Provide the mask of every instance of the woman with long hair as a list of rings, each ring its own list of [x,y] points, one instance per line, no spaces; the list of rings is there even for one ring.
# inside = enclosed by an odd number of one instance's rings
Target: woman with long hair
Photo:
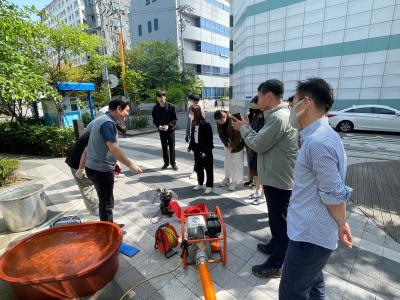
[[[205,193],[208,194],[212,192],[214,183],[213,164],[213,158],[212,149],[214,148],[213,143],[213,135],[211,126],[205,118],[199,105],[192,105],[189,110],[189,117],[191,121],[190,139],[189,144],[188,151],[194,151],[195,165],[198,183],[193,189],[197,191],[203,188],[204,178],[204,169],[206,172],[206,188]]]

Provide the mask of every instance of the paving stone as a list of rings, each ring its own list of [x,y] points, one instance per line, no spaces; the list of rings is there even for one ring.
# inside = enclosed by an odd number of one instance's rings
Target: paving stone
[[[364,290],[375,284],[379,298],[388,299],[397,299],[400,285],[400,265],[397,260],[399,245],[388,237],[355,206],[350,208],[349,223],[352,229],[354,238],[354,249],[350,250],[341,247],[333,253],[329,262],[325,269],[326,299],[341,299],[342,295],[347,299],[373,299],[375,295]],[[114,300],[138,280],[172,269],[179,260],[178,256],[167,261],[154,247],[154,232],[160,223],[168,221],[178,229],[180,225],[175,218],[164,219],[158,224],[150,224],[149,219],[158,209],[158,204],[148,198],[149,184],[138,176],[132,177],[128,176],[119,180],[115,186],[116,197],[115,210],[115,218],[126,224],[124,240],[141,250],[138,254],[131,258],[120,255],[120,268],[114,280],[103,289],[87,299],[101,299]],[[252,275],[251,269],[253,265],[262,263],[269,257],[258,252],[255,247],[259,241],[254,232],[245,233],[234,226],[227,224],[228,236],[228,264],[225,268],[220,264],[209,265],[214,281],[218,299],[277,299],[278,295],[279,279],[269,280],[261,279]],[[28,171],[42,177],[39,181],[44,183],[49,197],[49,209],[61,215],[76,213],[84,220],[90,220],[68,168],[61,159],[46,159],[39,162],[39,167],[33,167]],[[127,299],[199,299],[203,298],[201,284],[195,267],[190,267],[185,271],[179,269],[170,274],[151,280],[130,294]],[[154,155],[129,149],[129,155],[140,157],[156,183],[163,178],[179,178],[179,189],[187,188],[196,182],[186,178],[192,169],[192,161],[183,159],[178,173],[169,170],[158,173],[161,159],[154,160]],[[227,194],[226,189],[215,188],[216,192],[229,197],[241,205],[245,204],[245,200],[251,191],[246,189]],[[143,143],[151,147],[158,138],[155,134],[154,137],[143,137],[136,139],[133,145]],[[219,166],[215,170],[216,181],[223,178],[223,170]],[[177,152],[186,150],[186,143],[177,141]],[[192,202],[193,198],[179,200],[184,207]],[[8,290],[0,284],[0,300]],[[269,227],[261,233],[265,239],[270,237]],[[266,208],[254,207],[254,211],[261,214]],[[9,236],[0,234],[0,247],[2,238],[8,240]],[[221,155],[217,153],[214,158],[219,161]],[[355,284],[347,284],[344,279],[348,279]],[[37,159],[30,159],[33,163],[37,164]],[[217,193],[209,198],[220,197]]]
[[[374,300],[376,299],[376,295],[365,290],[357,286],[350,283],[347,283],[345,290],[343,299],[346,300]]]
[[[377,295],[384,299],[391,300],[400,299],[400,289],[394,287],[384,282],[380,281],[379,283],[378,281],[377,294]]]
[[[380,245],[370,242],[366,240],[362,239],[359,247],[364,250],[368,251],[375,254],[379,256],[382,256],[383,252],[383,243]]]
[[[400,252],[400,243],[396,242],[392,239],[388,237],[386,237],[383,245],[385,247],[395,251]]]
[[[378,279],[379,277],[379,271],[382,261],[382,257],[368,251],[359,248],[357,252],[357,253],[352,270],[352,272],[359,272],[367,275],[374,278]]]
[[[346,286],[347,282],[344,280],[325,272],[324,273],[324,279],[325,285],[326,299],[342,299]]]
[[[380,235],[377,233],[382,231],[375,227],[373,233],[366,231],[365,230],[362,236],[362,239],[380,246],[381,245],[383,245],[385,239],[385,235],[383,234]]]
[[[336,276],[337,277],[347,281],[349,277],[351,270],[351,266],[350,266],[335,262],[328,262],[328,264],[324,267],[324,271],[331,274]]]
[[[255,286],[249,293],[246,297],[245,299],[248,300],[253,300],[264,299],[269,300],[276,299],[278,298],[278,294],[274,291],[270,291],[267,285],[258,285],[260,286]]]
[[[378,279],[364,274],[360,272],[352,270],[351,274],[350,272],[349,282],[357,286],[374,294],[376,294],[378,285]]]
[[[235,255],[235,254],[232,253],[228,255],[227,260],[226,268],[227,268],[234,273],[237,273],[246,262]]]
[[[400,252],[384,247],[383,252],[383,257],[389,259],[398,263],[400,263]]]
[[[400,264],[391,260],[386,258],[382,258],[382,260],[378,267],[379,272],[380,270],[379,280],[393,286],[393,287],[398,288],[399,288],[400,278]]]
[[[185,286],[178,280],[174,278],[172,280],[161,289],[157,292],[165,298],[163,299],[172,299],[187,300],[200,299],[196,295]]]

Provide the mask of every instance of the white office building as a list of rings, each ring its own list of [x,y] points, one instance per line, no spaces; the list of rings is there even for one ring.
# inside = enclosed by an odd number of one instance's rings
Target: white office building
[[[54,0],[43,9],[47,16],[52,16],[43,21],[51,27],[57,26],[57,22],[61,22],[71,26],[75,26],[81,24],[86,24],[89,28],[89,32],[97,34],[103,37],[105,41],[105,53],[109,55],[119,51],[119,36],[121,25],[123,30],[124,44],[126,48],[130,47],[129,17],[130,5],[131,0]],[[77,64],[85,63],[85,58],[78,58]]]
[[[274,78],[282,80],[285,85],[285,99],[294,93],[297,81],[313,76],[317,76],[326,79],[334,88],[336,99],[335,108],[343,108],[358,104],[381,104],[400,109],[400,0],[286,0],[233,0],[230,5],[233,18],[232,44],[233,48],[232,62],[233,70],[231,79],[232,93],[232,106],[238,110],[247,108],[250,100],[257,92],[258,85],[265,80]]]
[[[186,67],[191,67],[196,70],[199,77],[204,83],[201,95],[203,99],[213,99],[228,96],[229,84],[229,28],[230,6],[229,2],[224,0],[135,0],[131,6],[130,19],[131,43],[134,45],[144,40],[172,40],[180,47],[183,39],[184,61]],[[181,9],[183,16],[183,30],[179,21]]]

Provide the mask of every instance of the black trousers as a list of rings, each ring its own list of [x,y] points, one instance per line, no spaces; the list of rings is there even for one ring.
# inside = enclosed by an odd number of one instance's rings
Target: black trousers
[[[283,267],[279,290],[279,300],[286,300],[296,299],[301,300],[321,300],[325,299],[325,287],[323,274],[322,270],[326,264],[332,252],[332,250],[307,242],[290,241],[289,244]]]
[[[272,243],[273,248],[273,252],[268,260],[268,264],[274,267],[282,267],[285,257],[288,245],[287,226],[287,213],[289,201],[292,191],[290,190],[284,190],[264,185],[264,193],[265,193],[268,210],[269,221],[270,229],[272,236],[272,240],[269,242]]]
[[[164,164],[167,165],[172,164],[170,165],[175,165],[175,131],[171,131],[165,132],[160,131],[160,138],[162,147]],[[168,155],[168,151],[169,149],[169,153]]]
[[[210,187],[212,188],[214,183],[213,164],[213,155],[211,154],[207,154],[205,158],[202,158],[200,152],[195,151],[197,152],[194,152],[195,163],[195,167],[197,175],[198,183],[199,185],[203,185],[204,181],[204,169],[206,172],[207,179],[206,186],[206,187]]]
[[[114,180],[114,171],[104,172],[100,172],[86,167],[85,169],[87,177],[92,181],[96,190],[98,196],[99,202],[99,211],[100,221],[106,221],[113,222],[113,213],[112,211],[114,207],[114,198],[113,194]]]

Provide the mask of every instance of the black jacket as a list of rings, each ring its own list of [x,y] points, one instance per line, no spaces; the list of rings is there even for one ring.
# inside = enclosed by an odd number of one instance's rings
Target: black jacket
[[[79,165],[82,154],[83,153],[85,148],[87,147],[91,131],[89,130],[83,133],[78,139],[76,143],[71,150],[65,161],[69,167],[75,169],[79,169]]]
[[[166,102],[165,107],[161,107],[159,103],[156,104],[153,108],[152,112],[153,124],[158,128],[162,125],[169,125],[168,132],[174,131],[176,129],[176,125],[177,119],[174,105],[170,103]]]
[[[227,120],[225,124],[217,124],[217,128],[219,136],[223,144],[228,148],[229,146],[233,148],[231,152],[231,153],[235,153],[239,152],[244,148],[245,144],[240,132],[233,129],[232,126],[232,117],[227,113],[228,115]]]
[[[194,131],[194,127],[191,127],[191,132],[189,146],[189,150],[196,152],[204,153],[208,155],[212,154],[212,149],[214,148],[213,141],[213,137],[212,128],[210,124],[206,121],[200,121],[199,126],[198,131],[199,129],[198,138],[198,143],[195,143],[194,136],[195,132]]]

